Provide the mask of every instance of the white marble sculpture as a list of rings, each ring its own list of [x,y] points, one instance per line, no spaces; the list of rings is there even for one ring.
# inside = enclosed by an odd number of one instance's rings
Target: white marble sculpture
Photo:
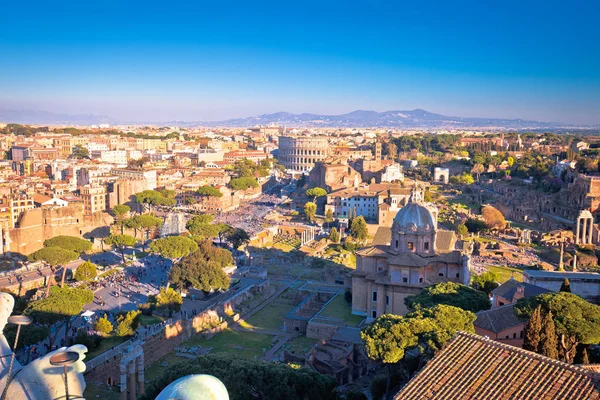
[[[62,351],[71,351],[79,354],[79,360],[67,367],[67,376],[69,387],[69,394],[74,397],[83,395],[85,384],[83,373],[85,369],[84,359],[87,348],[82,345],[77,345],[67,348],[61,348],[38,359],[23,367],[15,359],[12,371],[13,378],[7,390],[6,399],[41,400],[51,400],[65,396],[65,386],[63,368],[58,366],[52,366],[49,359],[55,354]],[[4,335],[0,334],[0,394],[5,387],[12,351]],[[7,323],[8,318],[11,314],[14,306],[14,298],[9,294],[0,292],[0,332],[2,332]]]
[[[67,367],[67,375],[69,390],[69,397],[82,399],[86,384],[83,377],[86,367],[84,361],[87,348],[82,345],[75,345],[68,348],[64,347],[33,361],[24,367],[15,359],[11,374],[13,378],[7,390],[6,399],[11,400],[52,400],[65,397],[65,384],[63,367],[51,365],[50,358],[57,353],[66,351],[79,353],[78,361]],[[191,375],[179,379],[172,383],[161,392],[156,400],[230,400],[227,391],[221,380],[209,375]],[[3,333],[5,327],[14,307],[14,298],[9,294],[0,292],[0,394],[5,389],[12,351]]]

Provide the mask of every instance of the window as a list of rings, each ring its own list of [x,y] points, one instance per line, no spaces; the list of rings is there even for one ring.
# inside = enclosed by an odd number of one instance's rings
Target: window
[[[372,293],[372,300],[373,302],[377,302],[377,293],[378,292],[374,291]]]
[[[445,276],[444,275],[443,272],[440,272],[438,275],[441,277]]]
[[[499,306],[503,306],[505,304],[503,302],[499,302]]]
[[[516,333],[517,332],[513,333],[513,339],[516,339]]]
[[[459,278],[459,273],[456,273],[456,278]]]
[[[520,331],[520,338],[523,338],[523,331]]]
[[[419,283],[423,283],[423,279],[421,276],[419,279]]]
[[[414,247],[413,242],[408,242],[407,245],[408,250],[411,251],[412,251]]]
[[[408,283],[408,278],[407,277],[403,277],[403,283]]]
[[[429,242],[425,242],[424,245],[424,250],[429,250]]]
[[[395,242],[395,248],[398,248],[399,246],[399,242],[397,239]]]
[[[386,306],[389,306],[389,296],[386,295]]]
[[[377,318],[377,311],[373,310],[372,312],[372,316],[373,318]]]

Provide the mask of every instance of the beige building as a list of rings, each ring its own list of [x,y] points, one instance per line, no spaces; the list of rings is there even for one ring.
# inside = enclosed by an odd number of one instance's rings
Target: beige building
[[[466,284],[470,283],[470,271],[469,256],[460,251],[453,250],[456,242],[456,236],[453,232],[437,230],[437,209],[433,204],[424,202],[422,189],[415,188],[407,205],[396,214],[391,230],[391,244],[371,246],[357,252],[357,269],[353,272],[352,285],[352,313],[370,318],[376,318],[383,314],[392,314],[403,315],[408,311],[403,300],[408,296],[416,294],[424,287],[441,282],[449,281]]]
[[[80,197],[83,202],[84,206],[84,215],[90,215],[96,212],[106,210],[106,187],[102,186],[85,186],[80,188]]]

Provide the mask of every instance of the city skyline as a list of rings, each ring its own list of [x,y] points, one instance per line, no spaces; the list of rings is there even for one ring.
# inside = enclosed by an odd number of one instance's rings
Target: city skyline
[[[357,110],[403,110],[422,109],[449,116],[523,119],[585,125],[600,124],[600,72],[596,67],[600,61],[599,28],[593,21],[599,6],[586,1],[566,7],[557,2],[520,5],[505,3],[492,9],[478,3],[407,5],[356,2],[319,4],[306,3],[290,8],[277,3],[252,6],[246,4],[210,5],[176,5],[164,11],[158,3],[129,4],[106,3],[100,7],[76,3],[49,4],[33,2],[26,10],[16,3],[5,6],[6,20],[0,28],[0,52],[6,56],[0,66],[0,108],[41,110],[55,113],[108,115],[118,120],[185,121],[217,121],[283,111],[335,115]]]

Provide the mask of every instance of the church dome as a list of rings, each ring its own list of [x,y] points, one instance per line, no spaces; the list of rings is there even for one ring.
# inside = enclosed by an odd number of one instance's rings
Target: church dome
[[[431,210],[427,207],[425,205],[414,202],[409,202],[407,205],[400,209],[396,215],[393,224],[396,230],[405,232],[416,231],[431,231],[436,229],[436,220]]]

